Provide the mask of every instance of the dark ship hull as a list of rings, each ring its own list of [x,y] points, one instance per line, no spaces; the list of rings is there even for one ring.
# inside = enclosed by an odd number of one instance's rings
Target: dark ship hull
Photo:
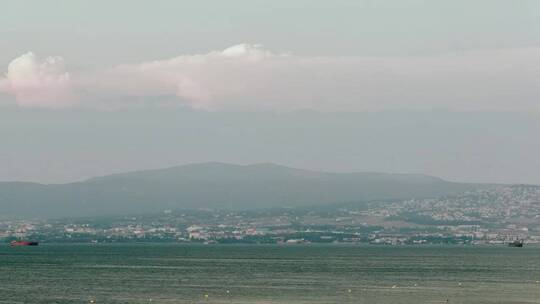
[[[523,247],[523,241],[519,240],[518,240],[508,243],[508,246],[511,247]]]

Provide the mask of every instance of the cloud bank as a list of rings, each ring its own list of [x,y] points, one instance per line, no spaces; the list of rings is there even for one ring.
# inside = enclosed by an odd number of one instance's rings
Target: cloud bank
[[[78,75],[76,94],[73,94],[74,87],[60,57],[52,57],[40,62],[31,52],[10,62],[6,76],[1,82],[0,90],[15,96],[20,105],[58,106],[73,103],[80,106],[127,106],[142,100],[151,104],[181,105],[210,110],[231,109],[255,109],[288,110],[309,109],[321,111],[354,111],[400,109],[426,109],[536,111],[540,110],[537,99],[540,94],[540,48],[532,48],[482,51],[419,57],[311,57],[272,52],[256,44],[239,44],[220,51],[213,51],[205,54],[183,55],[168,59],[143,62],[137,64],[119,65],[106,70]]]

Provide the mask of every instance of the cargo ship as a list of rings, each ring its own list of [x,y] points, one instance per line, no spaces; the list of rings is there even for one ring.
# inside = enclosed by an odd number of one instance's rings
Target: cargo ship
[[[39,244],[38,242],[32,241],[12,241],[11,243],[10,241],[10,246],[14,247],[17,246],[38,246]]]
[[[523,247],[523,242],[524,244],[523,240],[516,240],[514,241],[513,241],[509,243],[508,244],[509,247]]]

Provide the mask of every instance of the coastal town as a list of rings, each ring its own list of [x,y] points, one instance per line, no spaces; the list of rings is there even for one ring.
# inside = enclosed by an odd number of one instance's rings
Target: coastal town
[[[164,210],[151,214],[110,217],[48,219],[0,219],[0,241],[7,242],[19,239],[35,240],[44,243],[91,243],[148,242],[223,244],[243,243],[248,244],[261,244],[354,243],[403,245],[410,244],[502,244],[521,239],[526,244],[540,243],[540,187],[527,185],[499,186],[495,185],[453,196],[434,198],[423,198],[395,201],[351,202],[305,208],[282,208],[244,211],[216,210]]]

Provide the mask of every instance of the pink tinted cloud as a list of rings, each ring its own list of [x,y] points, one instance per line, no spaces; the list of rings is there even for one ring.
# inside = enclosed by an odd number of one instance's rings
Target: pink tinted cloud
[[[65,69],[64,59],[60,57],[48,57],[42,60],[33,53],[29,52],[11,61],[4,78],[0,79],[0,91],[14,96],[18,104],[22,106],[55,107],[63,107],[72,104],[74,97],[72,93],[72,82],[69,74]]]
[[[508,111],[540,111],[538,82],[540,75],[540,48],[474,51],[461,53],[398,57],[382,56],[319,57],[284,54],[269,51],[256,44],[243,43],[218,51],[115,66],[110,69],[78,72],[76,85],[65,69],[62,58],[52,57],[40,61],[30,52],[12,61],[4,79],[0,79],[0,91],[14,95],[19,105],[57,107],[69,105],[98,108],[117,108],[143,106],[170,106],[185,105],[195,108],[213,110],[229,109],[254,110],[266,109],[284,111],[303,109],[322,111],[360,111],[434,109]]]

